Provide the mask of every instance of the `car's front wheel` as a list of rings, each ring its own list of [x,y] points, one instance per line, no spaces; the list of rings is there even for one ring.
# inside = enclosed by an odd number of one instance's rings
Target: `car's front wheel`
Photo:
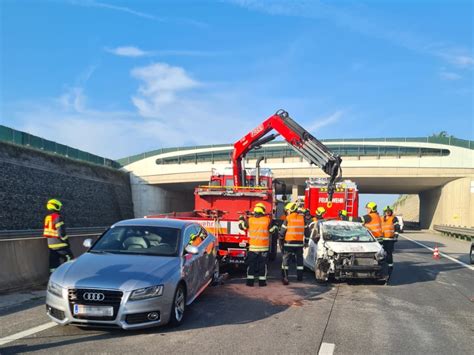
[[[186,306],[186,293],[184,285],[180,283],[175,291],[175,295],[173,301],[170,322],[171,326],[178,326],[183,322]]]
[[[317,282],[322,284],[327,283],[328,279],[328,267],[327,262],[324,261],[320,259],[317,259],[315,267],[315,277]]]

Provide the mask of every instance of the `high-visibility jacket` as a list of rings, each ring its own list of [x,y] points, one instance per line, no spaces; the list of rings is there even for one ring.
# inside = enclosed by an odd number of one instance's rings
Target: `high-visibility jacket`
[[[285,237],[285,242],[294,246],[304,246],[305,226],[305,220],[304,216],[298,213],[294,212],[295,213],[290,213],[287,217],[287,221]],[[284,244],[287,245],[287,243]]]
[[[58,249],[68,247],[67,238],[64,231],[64,222],[60,214],[55,212],[46,216],[44,221],[44,225],[43,236],[47,239],[49,249]]]
[[[264,252],[269,250],[270,242],[270,231],[269,231],[271,220],[269,216],[263,215],[258,217],[253,216],[248,219],[248,230],[247,234],[249,238],[249,251],[258,252]]]
[[[365,227],[369,229],[372,233],[374,237],[378,238],[382,237],[382,225],[381,218],[377,212],[370,212],[369,215],[371,220],[368,222],[364,223]]]
[[[395,232],[395,227],[394,220],[395,216],[391,215],[393,216],[384,216],[382,219],[382,233],[384,238],[394,238]]]

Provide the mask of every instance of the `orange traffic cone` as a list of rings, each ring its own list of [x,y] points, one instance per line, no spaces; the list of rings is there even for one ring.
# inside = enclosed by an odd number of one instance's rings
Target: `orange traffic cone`
[[[440,258],[439,250],[438,249],[437,245],[436,243],[433,253],[433,259],[439,260]]]

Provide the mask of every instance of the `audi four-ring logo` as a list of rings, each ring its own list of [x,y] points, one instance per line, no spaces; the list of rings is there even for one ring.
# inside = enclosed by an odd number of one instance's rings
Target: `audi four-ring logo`
[[[83,294],[83,299],[87,301],[102,301],[105,299],[105,295],[102,293],[88,292]]]

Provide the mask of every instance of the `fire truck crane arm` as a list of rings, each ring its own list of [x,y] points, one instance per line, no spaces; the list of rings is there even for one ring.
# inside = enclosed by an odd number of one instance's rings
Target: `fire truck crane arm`
[[[286,140],[295,151],[311,164],[315,165],[322,169],[329,176],[328,193],[328,204],[330,204],[335,187],[335,183],[342,173],[341,168],[342,159],[337,155],[333,154],[326,146],[307,131],[291,118],[287,112],[283,110],[279,110],[260,125],[234,144],[234,149],[232,157],[234,186],[244,186],[245,182],[245,172],[242,164],[242,160],[249,151],[262,145],[274,139],[280,134]],[[279,133],[264,136],[272,130],[274,130]]]

